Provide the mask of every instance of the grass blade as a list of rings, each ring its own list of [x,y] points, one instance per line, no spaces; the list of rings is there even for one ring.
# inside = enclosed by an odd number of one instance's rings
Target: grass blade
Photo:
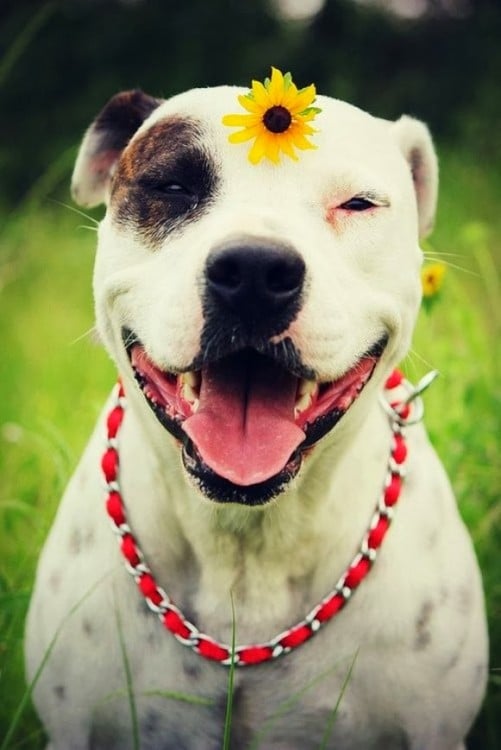
[[[354,655],[344,680],[335,705],[328,719],[325,730],[319,750],[327,750],[327,744],[331,735],[334,724],[336,720],[339,707],[352,675],[353,669],[359,652],[358,648]]]
[[[93,584],[93,585],[73,606],[61,621],[52,638],[46,650],[31,682],[27,687],[19,703],[5,735],[0,746],[0,750],[7,750],[10,742],[14,734],[36,686],[51,654],[56,644],[62,630],[68,621],[86,600],[104,580],[108,574]]]
[[[236,632],[236,623],[234,602],[232,593],[230,594],[232,613],[232,629],[231,652],[231,663],[229,669],[227,693],[227,698],[224,729],[223,746],[223,750],[230,750],[231,729],[233,701],[235,662]]]
[[[44,4],[33,16],[14,40],[0,62],[0,87],[4,83],[9,73],[37,33],[43,26],[56,8],[56,2],[50,2]]]
[[[286,713],[310,690],[327,678],[331,674],[337,671],[340,667],[340,663],[336,663],[335,665],[322,672],[313,678],[302,688],[279,705],[273,714],[264,721],[260,730],[254,736],[253,740],[249,746],[248,750],[258,750],[259,744],[266,734],[277,720]]]
[[[126,680],[126,690],[129,703],[130,713],[131,717],[133,746],[134,750],[140,750],[140,742],[138,718],[132,678],[132,674],[123,632],[122,623],[119,610],[115,598],[115,617],[117,625],[119,641]]]

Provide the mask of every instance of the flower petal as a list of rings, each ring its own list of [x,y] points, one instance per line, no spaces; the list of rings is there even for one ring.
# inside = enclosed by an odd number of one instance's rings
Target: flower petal
[[[250,128],[246,128],[242,130],[232,133],[227,139],[232,143],[241,143],[256,137],[261,133],[263,129],[261,125],[258,124]]]
[[[261,121],[261,116],[254,114],[228,114],[230,115],[225,115],[222,119],[223,124],[227,126],[236,126],[251,127]]]
[[[283,137],[277,134],[268,134],[266,148],[265,156],[270,160],[275,163],[279,163],[280,147]]]
[[[291,134],[292,141],[295,147],[302,150],[311,149],[316,149],[317,147],[309,141],[307,139],[301,132],[297,131]]]
[[[315,100],[316,96],[316,89],[314,84],[313,84],[299,91],[292,106],[290,108],[291,114],[298,114],[308,107]]]
[[[268,90],[269,95],[273,105],[278,105],[282,104],[285,85],[283,75],[279,69],[272,67],[272,71],[270,84]]]
[[[282,152],[295,161],[298,161],[298,157],[294,151],[293,142],[289,136],[284,134],[280,141],[280,148]]]
[[[265,111],[262,105],[258,104],[254,99],[250,99],[247,95],[239,95],[238,100],[242,107],[249,112],[257,114],[261,114]]]
[[[256,103],[260,105],[265,111],[273,105],[268,92],[262,83],[253,79],[252,84],[252,90]]]
[[[282,100],[282,105],[290,111],[293,106],[298,94],[298,90],[295,84],[292,81],[288,89],[284,93]]]
[[[264,131],[257,136],[255,141],[249,152],[248,157],[252,164],[256,164],[266,155],[267,145],[267,140],[268,132]]]

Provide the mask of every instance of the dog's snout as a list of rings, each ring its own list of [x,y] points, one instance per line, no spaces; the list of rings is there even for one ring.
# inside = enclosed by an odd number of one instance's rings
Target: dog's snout
[[[206,268],[206,276],[209,294],[218,304],[235,313],[242,319],[250,322],[285,313],[296,307],[302,291],[305,273],[305,264],[298,252],[289,244],[264,241],[240,242],[230,242],[215,248],[208,257]]]

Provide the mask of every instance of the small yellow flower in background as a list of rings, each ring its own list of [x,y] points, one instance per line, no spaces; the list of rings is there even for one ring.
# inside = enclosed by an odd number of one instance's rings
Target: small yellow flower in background
[[[446,267],[443,263],[437,262],[425,264],[421,271],[421,277],[423,296],[426,298],[431,298],[438,294],[443,284],[443,279],[446,271]]]
[[[317,131],[309,124],[321,110],[312,106],[316,97],[316,90],[314,84],[299,90],[293,82],[290,72],[283,75],[281,71],[272,66],[271,79],[266,79],[263,83],[253,80],[249,93],[237,96],[239,102],[248,114],[230,114],[223,117],[223,124],[230,127],[241,127],[242,129],[230,135],[228,140],[232,143],[239,143],[255,139],[247,157],[252,164],[256,164],[265,157],[275,163],[279,162],[281,151],[293,160],[298,160],[295,150],[316,149],[315,145],[306,138]]]

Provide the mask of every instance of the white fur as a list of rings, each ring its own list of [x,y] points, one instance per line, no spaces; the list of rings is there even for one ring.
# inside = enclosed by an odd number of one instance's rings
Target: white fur
[[[246,145],[230,145],[220,117],[237,109],[235,88],[190,91],[161,104],[131,140],[173,113],[202,121],[204,146],[217,162],[222,187],[210,211],[152,251],[107,213],[100,226],[94,281],[98,330],[123,376],[129,402],[121,437],[122,485],[132,527],[161,585],[206,633],[225,642],[231,641],[233,594],[238,643],[261,642],[294,624],[330,590],[356,550],[373,511],[384,477],[392,433],[376,397],[387,374],[408,350],[420,301],[420,250],[417,236],[431,227],[436,203],[437,166],[426,126],[407,117],[389,124],[342,102],[319,96],[317,150],[302,152],[297,163],[249,165]],[[485,692],[487,645],[482,590],[474,554],[447,480],[421,424],[408,429],[410,456],[404,494],[376,565],[345,610],[308,643],[276,663],[237,671],[232,747],[243,750],[268,719],[276,714],[258,747],[273,750],[318,748],[352,661],[354,669],[337,713],[329,746],[342,750],[409,748],[413,750],[455,750],[460,748]],[[295,483],[274,502],[259,509],[210,504],[189,484],[182,469],[177,444],[158,423],[135,385],[119,334],[122,324],[134,329],[157,365],[173,370],[186,368],[198,352],[203,315],[198,283],[209,249],[236,233],[287,241],[301,254],[307,267],[308,296],[287,333],[322,380],[336,379],[387,329],[390,341],[371,381],[340,423],[312,452]],[[56,750],[133,747],[131,718],[119,629],[126,646],[143,748],[220,749],[228,672],[188,652],[167,633],[153,615],[141,612],[139,596],[124,568],[105,514],[99,465],[104,431],[101,419],[65,494],[40,561],[27,627],[27,671],[31,679],[59,627],[57,640],[35,690],[35,703]],[[388,197],[390,207],[325,220],[327,210],[368,189]],[[106,187],[87,186],[89,134],[80,155],[74,180],[84,203],[106,195]],[[210,708],[150,694],[154,691],[181,691],[213,699]],[[279,707],[310,684],[283,716]]]

